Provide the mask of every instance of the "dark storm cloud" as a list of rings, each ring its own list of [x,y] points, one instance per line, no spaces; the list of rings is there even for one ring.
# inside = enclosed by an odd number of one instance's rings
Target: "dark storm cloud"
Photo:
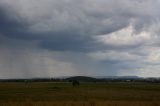
[[[86,39],[79,39],[78,37],[76,38],[67,36],[63,36],[61,37],[56,38],[49,40],[45,40],[40,43],[40,47],[51,50],[58,51],[75,51],[79,52],[81,51],[85,52],[86,50],[86,52],[91,50],[94,49],[87,46],[91,45],[92,48],[93,45],[93,44],[89,39],[89,41]]]
[[[116,0],[44,0],[17,0],[16,2],[12,0],[0,0],[0,42],[0,48],[2,61],[0,61],[0,68],[2,64],[4,70],[11,70],[13,67],[13,72],[17,70],[21,70],[25,67],[25,72],[20,72],[23,74],[28,73],[28,76],[36,75],[39,71],[41,69],[46,71],[49,76],[52,72],[52,69],[57,70],[64,70],[67,66],[67,71],[72,70],[76,70],[76,73],[92,73],[98,74],[101,70],[101,75],[107,74],[115,74],[124,73],[120,70],[125,70],[144,69],[144,67],[149,67],[150,70],[153,68],[144,64],[146,63],[150,64],[154,63],[158,64],[159,50],[159,37],[160,17],[159,10],[160,0],[124,0],[120,1]],[[6,68],[6,63],[10,64],[9,68]],[[40,72],[42,76],[46,72]],[[4,57],[9,57],[7,61]],[[17,55],[14,54],[18,51]],[[17,56],[20,55],[20,58]]]
[[[70,1],[66,1],[62,2],[62,5],[58,4],[57,0],[53,2],[49,1],[48,2],[57,4],[59,5],[55,7],[51,7],[52,10],[52,8],[59,13],[55,14],[56,13],[46,14],[50,16],[47,17],[51,17],[53,16],[53,20],[49,18],[50,19],[50,23],[45,23],[46,19],[46,15],[43,20],[43,15],[39,17],[37,17],[36,13],[34,14],[25,14],[26,10],[24,11],[20,14],[21,10],[13,11],[9,10],[16,8],[14,5],[16,3],[10,4],[12,6],[6,9],[4,5],[1,10],[1,23],[0,27],[1,29],[1,33],[5,36],[16,39],[40,40],[41,41],[39,47],[40,47],[52,50],[65,51],[63,50],[72,51],[89,51],[98,47],[102,46],[104,45],[99,45],[99,43],[95,43],[94,39],[92,39],[92,36],[97,35],[107,34],[121,29],[125,27],[129,24],[131,17],[135,18],[135,17],[139,16],[139,13],[133,13],[132,7],[131,10],[127,10],[127,9],[131,9],[126,7],[128,6],[121,7],[123,6],[121,5],[118,7],[114,7],[118,5],[118,3],[122,4],[123,3],[111,1],[100,1],[101,2],[96,1],[94,2],[97,3],[97,7],[93,2],[89,1],[87,2],[83,1],[82,3],[77,4],[78,0],[73,2],[72,0]],[[53,24],[53,26],[52,25],[50,26],[51,30],[42,32],[31,30],[30,27],[31,27],[40,23],[45,26],[47,24]],[[145,19],[141,19],[144,21],[140,21],[138,25],[136,24],[137,29],[141,29]],[[30,19],[24,20],[22,15],[27,16],[34,15],[30,17],[32,18],[30,23]],[[34,9],[34,6],[37,6],[37,4],[26,4],[27,6],[31,5],[31,9]],[[60,29],[54,31],[52,31],[52,26],[54,30],[55,26],[60,26]],[[104,7],[103,2],[108,6],[109,6],[110,3],[113,7]],[[58,19],[58,17],[61,17],[64,16],[64,19]],[[36,21],[36,18],[40,18],[40,21]],[[54,12],[49,8],[47,9],[51,12]],[[87,7],[86,8],[87,4],[92,7]],[[128,4],[128,1],[124,2],[124,3]],[[109,9],[111,8],[114,10],[106,10]],[[12,18],[13,13],[15,17]],[[44,8],[46,7],[42,7],[42,11]],[[141,14],[142,18],[144,18],[143,14],[142,16]],[[147,22],[148,24],[148,20],[146,18]],[[107,48],[113,48],[111,47],[113,46],[109,47]],[[42,1],[39,3],[43,3]],[[59,21],[59,23],[55,22]],[[70,6],[72,7],[67,7]],[[39,9],[38,12],[40,11]]]
[[[29,39],[33,39],[34,37],[32,32],[28,32],[26,27],[25,27],[27,23],[21,22],[17,20],[13,19],[12,18],[6,10],[1,7],[0,10],[0,31],[1,35],[11,38],[16,39],[27,39],[25,40]]]
[[[60,14],[60,10],[58,6],[54,8],[58,13],[59,16],[56,16],[57,20],[56,18],[54,21],[55,14],[49,14],[48,18],[49,17],[53,16],[53,26],[51,24],[51,30],[42,32],[40,31],[35,31],[29,28],[40,23],[44,24],[44,26],[46,25],[45,21],[47,20],[41,16],[40,19],[42,18],[41,22],[37,21],[36,23],[36,19],[32,19],[35,20],[35,21],[31,22],[28,18],[26,22],[26,20],[22,18],[21,13],[19,16],[18,12],[22,10],[12,11],[9,9],[14,9],[14,3],[9,5],[12,7],[6,8],[4,5],[1,10],[1,23],[0,27],[1,29],[0,31],[2,35],[15,39],[32,40],[39,40],[40,42],[39,47],[41,47],[47,49],[59,51],[92,51],[100,48],[102,49],[103,44],[97,43],[96,43],[95,39],[92,39],[92,36],[110,33],[118,30],[127,26],[129,22],[129,20],[124,17],[120,17],[112,16],[113,12],[109,13],[105,13],[97,10],[93,11],[89,9],[83,9],[83,5],[86,6],[86,4],[79,3],[81,4],[79,5],[75,3],[77,2],[71,2],[73,1],[68,2],[69,5],[74,4],[70,7],[69,7],[64,6],[67,4],[62,5],[61,12]],[[58,31],[54,31],[54,27],[56,27],[57,26],[62,26],[62,28],[58,29]],[[57,17],[63,17],[63,13],[64,15],[64,20],[60,20]],[[30,6],[34,8],[34,4]],[[60,22],[56,24],[57,21],[61,21]],[[26,14],[22,13],[22,15],[24,14],[24,17]],[[15,17],[12,17],[13,13]],[[35,18],[38,18],[36,14]],[[68,15],[68,19],[65,18]],[[53,31],[52,32],[52,27],[53,27]],[[91,9],[94,8],[93,6]],[[63,28],[64,25],[65,28]],[[67,25],[64,24],[66,23]],[[37,29],[40,30],[42,29]]]

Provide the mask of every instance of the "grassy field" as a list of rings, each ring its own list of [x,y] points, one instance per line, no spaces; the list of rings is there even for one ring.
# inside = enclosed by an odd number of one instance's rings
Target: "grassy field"
[[[72,87],[71,83],[33,83],[35,82],[27,84],[23,83],[0,83],[0,106],[160,106],[160,84],[138,83],[83,83],[78,87]]]

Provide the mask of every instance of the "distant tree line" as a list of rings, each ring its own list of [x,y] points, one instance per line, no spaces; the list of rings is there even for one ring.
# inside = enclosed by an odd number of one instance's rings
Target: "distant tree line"
[[[140,82],[155,83],[160,83],[160,78],[95,78],[83,76],[75,76],[77,77],[62,78],[41,78],[25,79],[0,79],[0,82],[71,82],[75,81],[84,82],[94,82],[92,83],[101,82],[107,82],[105,83],[110,82]]]

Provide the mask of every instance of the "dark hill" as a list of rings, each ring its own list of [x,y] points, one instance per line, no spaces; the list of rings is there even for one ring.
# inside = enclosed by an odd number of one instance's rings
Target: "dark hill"
[[[76,80],[81,81],[89,82],[92,81],[96,81],[97,79],[92,77],[82,76],[73,76],[75,77],[70,77],[65,79],[65,80],[70,81]]]

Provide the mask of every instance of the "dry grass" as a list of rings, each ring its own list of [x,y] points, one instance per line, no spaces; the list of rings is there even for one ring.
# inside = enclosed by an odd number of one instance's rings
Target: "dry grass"
[[[12,102],[0,103],[0,106],[160,106],[160,102],[158,101],[146,102],[148,101],[136,101],[132,102],[128,101],[75,101],[59,102],[42,102],[38,101],[40,102],[30,101],[25,101],[21,102]]]
[[[137,83],[88,83],[84,83],[79,87],[72,87],[70,83],[32,83],[28,85],[24,83],[0,83],[0,106],[159,106],[160,104],[160,84]]]

